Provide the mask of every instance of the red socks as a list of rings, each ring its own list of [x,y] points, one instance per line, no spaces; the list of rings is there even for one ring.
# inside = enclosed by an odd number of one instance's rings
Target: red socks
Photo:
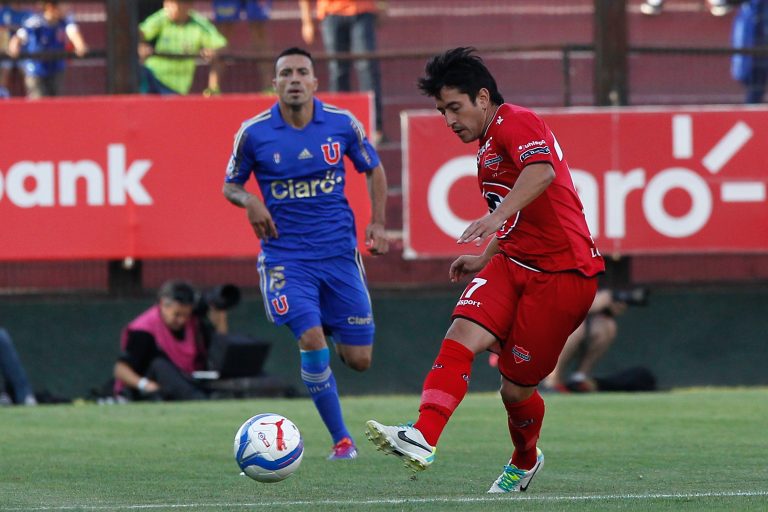
[[[512,458],[511,463],[521,469],[527,470],[533,467],[536,461],[536,445],[540,432],[545,410],[544,402],[537,390],[534,394],[525,400],[513,403],[503,402],[508,414],[508,425],[513,444],[515,449]]]
[[[471,368],[474,358],[473,352],[460,343],[450,339],[445,339],[432,367],[424,382],[418,421],[413,426],[419,430],[430,445],[435,446],[447,422],[466,394],[471,373]],[[521,402],[512,403],[503,402],[507,411],[509,431],[515,448],[511,463],[521,469],[531,469],[536,463],[536,444],[539,437],[545,410],[544,402],[538,391],[534,391],[533,395]]]
[[[424,381],[418,420],[414,425],[423,435],[425,439],[430,445],[435,446],[448,420],[463,399],[467,391],[471,373],[471,368],[474,358],[474,353],[459,342],[445,338],[431,370]]]

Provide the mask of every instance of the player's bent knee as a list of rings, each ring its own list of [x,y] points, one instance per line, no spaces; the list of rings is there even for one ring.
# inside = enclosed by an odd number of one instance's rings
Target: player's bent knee
[[[512,383],[502,378],[502,384],[499,391],[502,398],[505,402],[515,403],[523,401],[531,397],[537,388],[534,386],[520,386]]]
[[[351,369],[362,372],[370,368],[372,361],[372,350],[368,347],[363,347],[345,346],[337,345],[339,356],[342,362]]]
[[[371,366],[372,360],[372,356],[359,356],[352,358],[345,356],[343,359],[346,365],[350,368],[354,370],[362,372],[367,370]]]
[[[323,333],[322,328],[317,327],[315,328],[310,328],[302,334],[298,340],[298,343],[301,350],[307,350],[311,351],[325,349],[328,345]]]

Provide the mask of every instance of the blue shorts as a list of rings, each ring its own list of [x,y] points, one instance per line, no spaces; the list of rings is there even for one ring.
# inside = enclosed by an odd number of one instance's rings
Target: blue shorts
[[[261,289],[268,318],[277,325],[288,325],[297,339],[309,328],[320,326],[333,337],[334,342],[349,345],[372,345],[375,328],[361,254],[356,250],[347,254],[323,260],[301,260],[267,263],[263,254],[259,256],[258,265]]]
[[[270,19],[270,15],[272,0],[213,0],[214,21],[218,23],[221,22],[233,22],[241,20],[244,13],[248,21],[266,21]]]

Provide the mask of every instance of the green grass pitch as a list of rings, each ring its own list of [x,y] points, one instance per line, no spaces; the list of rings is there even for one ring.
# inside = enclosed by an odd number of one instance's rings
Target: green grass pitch
[[[361,457],[353,461],[325,461],[331,442],[309,400],[239,400],[175,404],[85,405],[0,408],[0,511],[197,511],[289,510],[408,511],[555,511],[641,510],[646,511],[768,511],[768,388],[702,389],[643,394],[547,395],[547,416],[539,446],[545,451],[546,465],[526,493],[502,496],[485,494],[511,453],[504,412],[495,393],[469,393],[442,436],[435,464],[414,478],[395,457],[378,453],[363,436],[364,422],[371,417],[390,424],[414,419],[419,398],[415,395],[349,397],[343,398],[346,420],[356,435]],[[276,412],[291,418],[302,431],[306,447],[302,465],[290,479],[276,484],[260,484],[240,475],[232,455],[234,433],[243,421],[258,412]]]

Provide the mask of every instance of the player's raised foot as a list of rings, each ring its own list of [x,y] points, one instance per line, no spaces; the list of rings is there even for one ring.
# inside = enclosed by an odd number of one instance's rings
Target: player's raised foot
[[[526,491],[530,483],[539,470],[543,467],[544,461],[543,453],[537,447],[537,457],[535,465],[529,470],[523,470],[510,463],[505,466],[504,471],[496,480],[488,491],[488,493],[497,493],[522,492]]]
[[[402,458],[406,467],[414,471],[420,471],[426,469],[434,460],[436,448],[430,445],[424,438],[420,431],[409,424],[393,426],[387,426],[370,419],[367,424],[366,436],[377,448],[387,454],[392,454]]]
[[[327,458],[327,460],[344,460],[355,459],[358,454],[355,444],[349,437],[345,437],[335,444],[330,454]]]

